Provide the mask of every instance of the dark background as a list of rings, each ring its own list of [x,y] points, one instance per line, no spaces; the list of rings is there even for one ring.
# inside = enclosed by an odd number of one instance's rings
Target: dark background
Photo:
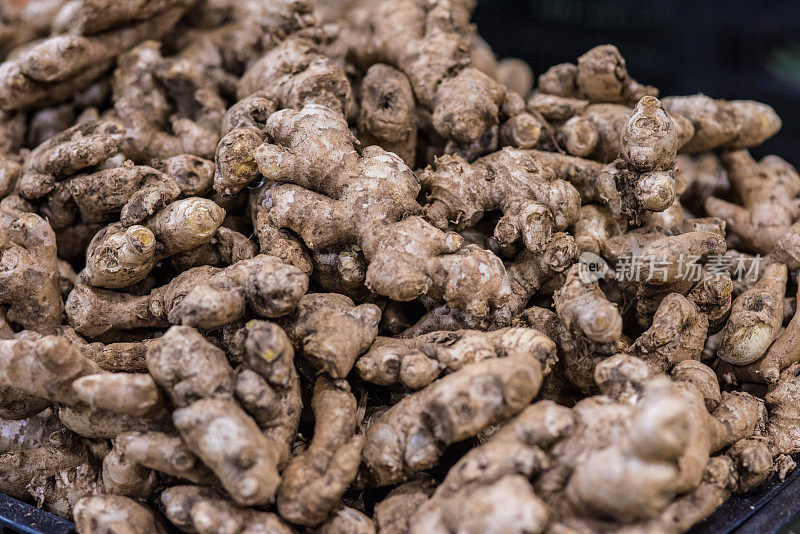
[[[779,133],[752,152],[758,157],[774,152],[800,168],[800,1],[763,1],[614,0],[598,1],[564,0],[479,0],[474,20],[482,37],[491,45],[498,57],[518,57],[527,61],[537,77],[553,64],[576,61],[577,57],[595,45],[609,43],[616,45],[626,60],[629,73],[640,82],[658,87],[662,96],[702,92],[715,98],[760,100],[774,107],[783,120],[783,127]]]

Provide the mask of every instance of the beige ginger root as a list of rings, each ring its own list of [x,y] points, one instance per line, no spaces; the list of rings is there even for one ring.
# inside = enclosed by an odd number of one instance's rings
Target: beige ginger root
[[[781,332],[762,357],[751,363],[741,366],[737,366],[732,370],[740,380],[773,384],[777,382],[783,370],[800,360],[800,341],[798,337],[800,325],[800,316],[795,312],[785,329]]]
[[[22,326],[45,334],[52,333],[62,321],[63,305],[60,293],[55,234],[46,221],[33,213],[22,213],[8,221],[5,217],[0,217],[0,303],[7,305],[6,318]]]
[[[485,427],[508,417],[524,408],[537,393],[542,381],[542,367],[539,361],[528,355],[485,360],[465,367],[404,398],[381,415],[368,428],[362,458],[367,479],[377,485],[385,485],[406,480],[414,474],[434,466],[438,462],[443,447],[475,435]]]
[[[245,506],[260,506],[273,502],[281,478],[277,471],[278,453],[273,443],[263,435],[255,422],[233,401],[221,399],[206,398],[194,402],[185,407],[177,409],[173,414],[173,421],[187,445],[214,473],[236,502]]]
[[[161,337],[151,344],[147,351],[147,367],[154,380],[164,389],[174,405],[184,407],[199,399],[208,398],[230,399],[233,395],[233,371],[223,351],[209,342],[195,330],[186,326],[173,326]]]
[[[723,154],[722,161],[732,186],[741,198],[741,206],[711,196],[705,200],[705,208],[709,215],[724,219],[732,232],[741,239],[746,247],[755,252],[766,254],[770,253],[800,215],[800,211],[795,200],[800,194],[800,176],[792,166],[777,156],[768,156],[759,162],[755,161],[745,149]]]
[[[759,145],[772,136],[781,128],[781,120],[770,106],[758,102],[746,100],[729,101],[712,99],[702,94],[688,96],[666,97],[663,101],[665,107],[672,115],[682,115],[691,121],[695,131],[690,141],[681,147],[682,152],[699,153],[722,147],[732,149],[739,149]]]
[[[370,67],[361,83],[360,103],[358,120],[360,139],[363,146],[379,145],[387,151],[396,153],[412,169],[416,161],[418,119],[413,91],[407,77],[400,71],[384,64],[377,64]]]
[[[166,531],[153,512],[135,500],[126,497],[113,495],[86,496],[75,504],[74,514],[76,526],[80,532],[88,534],[100,534],[108,532],[113,532],[123,534],[133,534],[141,532],[150,532],[156,534],[166,534]]]
[[[575,265],[567,271],[565,284],[553,296],[556,311],[567,329],[578,335],[586,338],[590,341],[601,344],[611,343],[619,339],[622,333],[622,319],[616,307],[608,301],[596,281],[588,282],[582,280],[579,265]]]
[[[533,155],[519,150],[505,149],[482,158],[470,165],[460,157],[443,156],[436,161],[435,169],[429,167],[420,177],[421,184],[429,193],[425,216],[435,227],[445,230],[452,221],[460,229],[472,226],[482,218],[485,212],[500,208],[503,214],[494,231],[494,236],[501,245],[510,245],[521,238],[526,247],[533,252],[542,252],[553,232],[562,231],[577,220],[580,198],[578,193],[572,185],[555,177],[550,168],[539,163]]]
[[[434,332],[413,338],[397,339],[378,337],[368,352],[357,361],[357,369],[362,379],[381,385],[388,386],[399,383],[413,389],[423,388],[438,378],[440,374],[454,372],[470,364],[492,358],[530,355],[540,361],[543,369],[548,370],[556,359],[555,345],[551,339],[536,330],[524,328],[504,328],[488,332],[465,330]]]
[[[302,297],[293,313],[279,320],[303,357],[309,359],[315,369],[337,379],[346,377],[358,356],[368,349],[377,335],[380,318],[380,310],[375,304],[364,304],[357,306],[347,297],[333,293],[311,293]],[[340,333],[349,331],[349,336],[343,337]]]
[[[331,511],[339,502],[348,485],[356,476],[361,460],[361,452],[364,442],[364,435],[355,433],[357,424],[357,400],[345,385],[343,389],[327,378],[319,377],[315,383],[312,404],[316,421],[313,438],[308,448],[302,453],[294,458],[283,472],[277,498],[277,509],[282,517],[295,524],[316,526],[326,519]]]
[[[455,234],[445,234],[416,216],[406,216],[421,211],[416,199],[420,186],[413,174],[398,157],[377,147],[367,147],[359,158],[354,146],[354,140],[343,117],[330,109],[311,104],[301,111],[283,110],[269,118],[268,127],[275,144],[263,144],[255,151],[255,158],[263,175],[269,180],[286,182],[271,188],[266,208],[274,225],[296,231],[310,249],[317,250],[350,241],[356,242],[369,262],[366,279],[367,288],[394,300],[407,301],[425,294],[481,316],[504,301],[507,295],[502,286],[502,264],[493,254],[473,246],[462,246],[463,240]]]
[[[233,325],[224,329],[222,343],[231,359],[242,365],[237,375],[234,387],[236,397],[255,420],[266,437],[273,441],[279,457],[279,466],[284,466],[290,458],[290,450],[296,434],[303,404],[301,399],[300,382],[294,363],[294,349],[286,333],[276,324],[265,321],[253,320],[240,327]]]
[[[667,372],[680,363],[687,360],[700,360],[708,332],[708,319],[691,300],[678,293],[672,293],[662,300],[653,318],[651,327],[635,340],[630,351],[656,369]]]
[[[274,317],[289,313],[307,289],[308,279],[299,269],[285,264],[275,257],[260,255],[251,259],[243,260],[225,269],[198,267],[183,272],[166,285],[155,289],[149,295],[137,296],[78,284],[67,299],[66,307],[68,319],[77,332],[92,338],[110,331],[165,326],[180,323],[207,328],[214,328],[239,320],[248,308],[263,316]]]
[[[541,532],[549,519],[546,505],[534,493],[525,477],[535,477],[548,467],[547,450],[575,429],[576,421],[569,409],[548,401],[541,401],[528,407],[516,417],[504,425],[484,444],[471,450],[451,468],[442,484],[437,488],[431,499],[418,507],[410,520],[410,533],[435,532],[453,532],[470,525],[480,525],[482,530],[500,525],[508,530]],[[469,511],[466,515],[457,509],[466,504]]]
[[[553,67],[538,77],[538,88],[541,93],[564,97],[583,98],[593,102],[624,103],[632,103],[647,95],[657,96],[657,91],[654,87],[643,86],[629,76],[624,59],[614,45],[600,45],[588,51],[578,58],[577,65],[568,63],[560,64]]]
[[[717,356],[727,362],[738,365],[749,364],[761,358],[778,335],[783,319],[783,301],[787,278],[786,266],[779,264],[771,264],[765,270],[756,284],[733,301],[731,313],[725,328],[722,341],[717,351]]]
[[[250,259],[242,260],[216,273],[206,282],[197,286],[186,294],[179,304],[168,313],[170,322],[190,325],[206,329],[212,329],[238,320],[244,315],[246,307],[262,317],[272,318],[282,316],[293,310],[308,287],[308,279],[298,268],[283,263],[275,257],[260,255]]]
[[[162,492],[160,499],[168,519],[182,530],[204,534],[251,533],[290,534],[295,531],[280,520],[275,514],[238,506],[222,495],[207,487],[193,486],[173,486]]]
[[[57,336],[46,336],[36,340],[20,339],[0,341],[0,383],[29,394],[63,404],[75,406],[81,404],[81,399],[71,386],[74,381],[82,377],[99,373],[100,369],[97,364],[85,357],[65,339]]]

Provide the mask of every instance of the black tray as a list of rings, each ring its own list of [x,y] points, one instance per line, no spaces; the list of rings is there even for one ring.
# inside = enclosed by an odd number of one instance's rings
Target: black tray
[[[0,534],[70,534],[75,532],[74,524],[47,512],[0,493]]]

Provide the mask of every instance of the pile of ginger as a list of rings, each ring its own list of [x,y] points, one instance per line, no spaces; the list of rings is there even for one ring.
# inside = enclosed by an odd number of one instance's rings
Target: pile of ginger
[[[470,22],[474,0],[34,0],[0,4],[0,492],[75,522],[78,533],[284,534],[290,532],[412,534],[685,532],[730,498],[793,471],[800,433],[800,174],[776,155],[755,160],[748,151],[776,133],[782,124],[772,108],[759,102],[718,100],[701,94],[663,97],[631,76],[617,47],[602,44],[535,77],[519,59],[497,59]]]

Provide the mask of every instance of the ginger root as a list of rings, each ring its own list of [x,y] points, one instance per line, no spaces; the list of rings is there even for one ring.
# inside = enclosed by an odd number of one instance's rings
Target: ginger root
[[[378,338],[367,353],[357,360],[357,369],[362,379],[381,385],[388,386],[399,383],[413,389],[423,388],[438,378],[440,374],[454,372],[470,364],[492,358],[530,355],[541,362],[543,369],[548,370],[556,359],[555,345],[551,339],[535,330],[524,328],[506,328],[489,332],[462,330],[443,332],[434,332],[417,337],[402,339]]]
[[[321,377],[316,380],[312,401],[312,405],[317,423],[311,443],[303,453],[295,457],[282,473],[282,478],[277,497],[277,507],[280,515],[292,523],[315,526],[325,520],[333,507],[337,504],[348,485],[356,476],[361,459],[361,451],[364,444],[364,436],[356,433],[357,403],[355,397],[346,389],[341,389],[328,379]]]
[[[438,461],[444,446],[474,436],[481,430],[523,409],[537,393],[542,381],[542,365],[538,360],[526,355],[480,361],[453,373],[406,397],[381,415],[368,427],[362,458],[367,479],[377,485],[386,485],[406,480],[415,473],[433,467]]]

